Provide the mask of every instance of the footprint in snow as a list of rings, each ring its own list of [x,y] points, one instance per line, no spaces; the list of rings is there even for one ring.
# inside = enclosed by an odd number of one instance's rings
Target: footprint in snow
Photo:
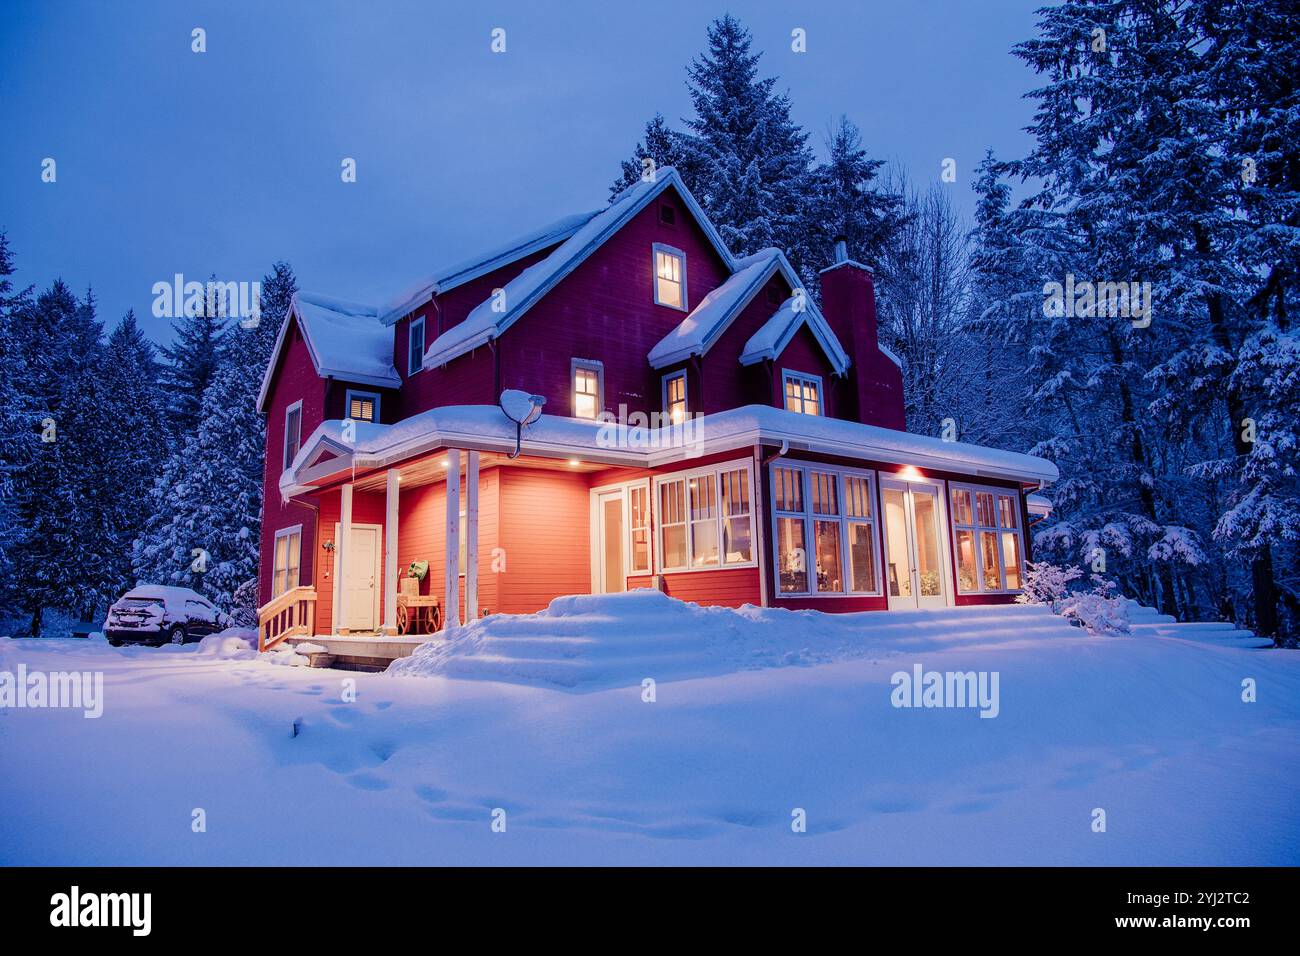
[[[418,798],[430,803],[438,803],[443,802],[447,799],[449,795],[447,791],[428,785],[419,785],[414,788],[414,792]]]
[[[363,790],[378,791],[388,789],[391,785],[388,781],[376,775],[368,773],[357,773],[345,778],[353,786]]]

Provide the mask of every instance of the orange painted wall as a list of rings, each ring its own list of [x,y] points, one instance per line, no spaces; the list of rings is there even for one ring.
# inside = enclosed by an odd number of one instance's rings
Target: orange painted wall
[[[543,609],[555,596],[590,593],[590,523],[588,486],[585,476],[550,470],[510,468],[500,470],[501,544],[505,551],[506,571],[500,578],[497,610],[508,613],[527,613]]]
[[[413,560],[429,561],[429,573],[421,584],[420,594],[444,595],[446,560],[446,490],[443,482],[402,490],[399,509],[398,567],[402,572]],[[479,491],[478,602],[480,610],[497,611],[499,602],[499,575],[493,572],[493,551],[499,543],[500,495],[500,469],[493,468],[481,471]],[[464,575],[462,571],[458,588],[461,619],[464,620],[465,600]],[[465,489],[462,481],[460,509],[465,509]]]

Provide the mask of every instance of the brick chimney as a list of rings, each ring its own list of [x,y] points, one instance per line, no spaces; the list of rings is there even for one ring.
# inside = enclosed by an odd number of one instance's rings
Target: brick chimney
[[[820,273],[823,314],[851,360],[846,391],[854,404],[851,410],[840,406],[846,414],[852,412],[860,422],[900,430],[905,428],[901,369],[879,349],[873,277],[869,267],[849,258],[845,236],[835,238],[835,262]]]

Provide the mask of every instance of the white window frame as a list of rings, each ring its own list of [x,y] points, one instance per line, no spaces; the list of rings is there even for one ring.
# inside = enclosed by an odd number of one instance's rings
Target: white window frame
[[[277,597],[301,585],[302,533],[303,525],[299,524],[276,530],[274,537],[272,560],[273,567],[272,582],[272,598]],[[297,535],[298,543],[298,559],[295,566],[297,573],[297,580],[290,584],[288,578],[288,572],[291,565],[288,561],[288,544],[286,544],[285,589],[280,591],[275,590],[280,570],[277,565],[279,540],[283,537],[289,537]]]
[[[758,517],[752,459],[745,458],[688,470],[678,471],[654,476],[651,497],[654,559],[652,563],[656,573],[694,573],[757,567],[759,559]],[[724,547],[725,514],[723,514],[721,489],[718,476],[731,471],[744,471],[746,478],[749,504],[750,542],[751,558],[747,561],[727,562]],[[706,475],[713,477],[717,510],[716,517],[719,560],[718,565],[694,566],[691,509],[689,480]],[[660,512],[661,485],[682,480],[685,506],[686,552],[686,566],[669,566],[663,564],[662,516]]]
[[[654,300],[656,304],[686,312],[690,311],[688,295],[687,274],[687,257],[685,251],[673,246],[657,242],[652,244],[652,276]],[[660,300],[659,289],[658,258],[660,253],[677,258],[680,262],[681,305],[678,305]]]
[[[413,375],[423,370],[423,363],[424,353],[427,346],[427,327],[424,315],[412,319],[408,327],[408,377]],[[421,331],[421,346],[418,351],[413,347],[414,331],[418,326]]]
[[[802,385],[807,384],[814,385],[817,391],[818,411],[814,417],[824,417],[826,413],[826,396],[821,376],[782,368],[782,408],[788,411],[795,411],[789,407],[788,384],[791,380],[800,383],[800,399],[801,407],[805,402],[803,396]],[[812,414],[801,409],[797,414]]]
[[[381,395],[377,392],[347,388],[345,394],[345,419],[351,419],[351,404],[354,396],[362,399],[369,398],[373,400],[373,417],[370,422],[380,423],[381,407]]]
[[[1021,494],[1018,489],[956,481],[949,481],[946,506],[949,514],[950,536],[953,566],[956,577],[954,584],[956,592],[963,595],[1000,594],[1020,594],[1024,588],[1007,588],[1005,558],[1002,547],[1002,534],[1014,531],[1017,540],[1022,586],[1024,581],[1026,557],[1024,538],[1024,518],[1021,506]],[[976,590],[962,589],[958,549],[958,531],[973,531],[975,557],[979,565],[976,576]],[[985,532],[993,532],[996,537],[999,589],[984,588],[983,557],[980,536]],[[971,523],[960,522],[952,497],[955,490],[969,491],[971,498]],[[994,526],[980,523],[976,493],[988,493],[993,495]],[[1013,529],[1001,527],[999,496],[1013,499],[1017,526]]]
[[[683,369],[661,377],[661,404],[664,412],[671,424],[671,409],[669,405],[669,387],[670,383],[680,378],[682,383],[683,422],[690,415],[690,408],[688,390],[687,371]]]
[[[803,511],[777,510],[776,479],[770,479],[771,493],[769,497],[771,556],[774,576],[773,595],[775,599],[812,597],[832,599],[845,598],[883,597],[880,510],[878,473],[874,470],[847,468],[803,460],[777,459],[769,464],[769,477],[778,467],[798,471]],[[845,589],[841,591],[818,591],[816,585],[814,522],[834,520],[836,516],[813,514],[810,473],[814,471],[835,476],[839,526],[841,576]],[[797,592],[781,591],[779,577],[779,521],[781,517],[802,519],[803,526],[807,590]],[[852,570],[848,531],[850,524],[866,524],[870,526],[875,587],[872,591],[852,591]],[[847,515],[844,490],[848,476],[867,480],[871,513],[869,518]]]
[[[598,419],[605,406],[604,399],[604,375],[603,362],[596,360],[573,358],[571,362],[570,377],[570,413],[571,417],[587,420],[594,420]],[[590,419],[578,415],[577,410],[578,399],[577,382],[577,373],[580,369],[595,373],[597,381],[596,404],[595,415]]]
[[[283,470],[287,470],[292,464],[293,460],[301,449],[302,435],[302,411],[303,403],[301,399],[286,407],[284,417],[284,442],[282,450],[282,460]],[[297,434],[293,442],[294,448],[293,456],[289,454],[290,415],[297,410]]]
[[[655,536],[656,516],[654,501],[654,493],[649,477],[630,481],[593,487],[589,492],[590,530],[590,546],[593,557],[591,572],[592,580],[592,593],[597,593],[600,586],[601,571],[595,559],[598,550],[599,532],[597,524],[601,519],[598,503],[601,496],[616,492],[620,494],[622,505],[623,553],[625,587],[627,578],[648,577],[655,574],[655,550],[657,545]],[[648,535],[648,566],[641,570],[633,569],[631,506],[631,497],[634,490],[644,491],[647,500],[646,527]]]

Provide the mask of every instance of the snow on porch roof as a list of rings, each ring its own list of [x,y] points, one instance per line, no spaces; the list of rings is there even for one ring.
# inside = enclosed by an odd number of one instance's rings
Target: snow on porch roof
[[[797,275],[780,249],[769,248],[737,261],[737,271],[707,295],[676,328],[656,344],[647,357],[651,367],[658,369],[708,351],[736,317],[775,273],[780,271],[792,289],[803,292],[804,315],[836,371],[841,374],[847,370],[850,363],[840,343],[803,288]]]
[[[693,419],[660,430],[617,423],[544,415],[523,430],[523,453],[545,457],[578,457],[590,461],[651,467],[692,457],[762,444],[782,444],[791,449],[990,477],[1049,483],[1059,478],[1056,466],[1043,458],[836,419],[799,414],[774,407],[751,405]],[[495,405],[437,407],[394,424],[355,423],[352,436],[345,435],[342,421],[324,421],[303,444],[290,467],[282,474],[279,485],[284,496],[302,493],[329,476],[353,469],[382,468],[442,447],[513,451],[516,425]],[[333,452],[337,457],[319,461],[321,450]]]
[[[374,307],[300,291],[293,298],[289,312],[282,323],[259,393],[257,407],[262,412],[292,315],[297,315],[317,375],[379,387],[399,388],[402,382],[392,362],[393,332],[380,323]]]
[[[476,306],[464,320],[446,331],[427,347],[424,363],[426,367],[444,364],[499,336],[652,200],[670,186],[675,188],[730,271],[736,271],[736,260],[673,167],[658,169],[653,182],[641,181],[627,189],[608,206],[589,219],[544,259],[526,269],[503,287],[504,311],[499,311],[498,297],[493,296]]]
[[[462,261],[441,268],[408,288],[388,302],[381,311],[381,320],[387,325],[392,325],[408,313],[429,301],[435,295],[449,291],[471,280],[547,247],[566,240],[602,210],[592,210],[584,213],[569,215]]]

